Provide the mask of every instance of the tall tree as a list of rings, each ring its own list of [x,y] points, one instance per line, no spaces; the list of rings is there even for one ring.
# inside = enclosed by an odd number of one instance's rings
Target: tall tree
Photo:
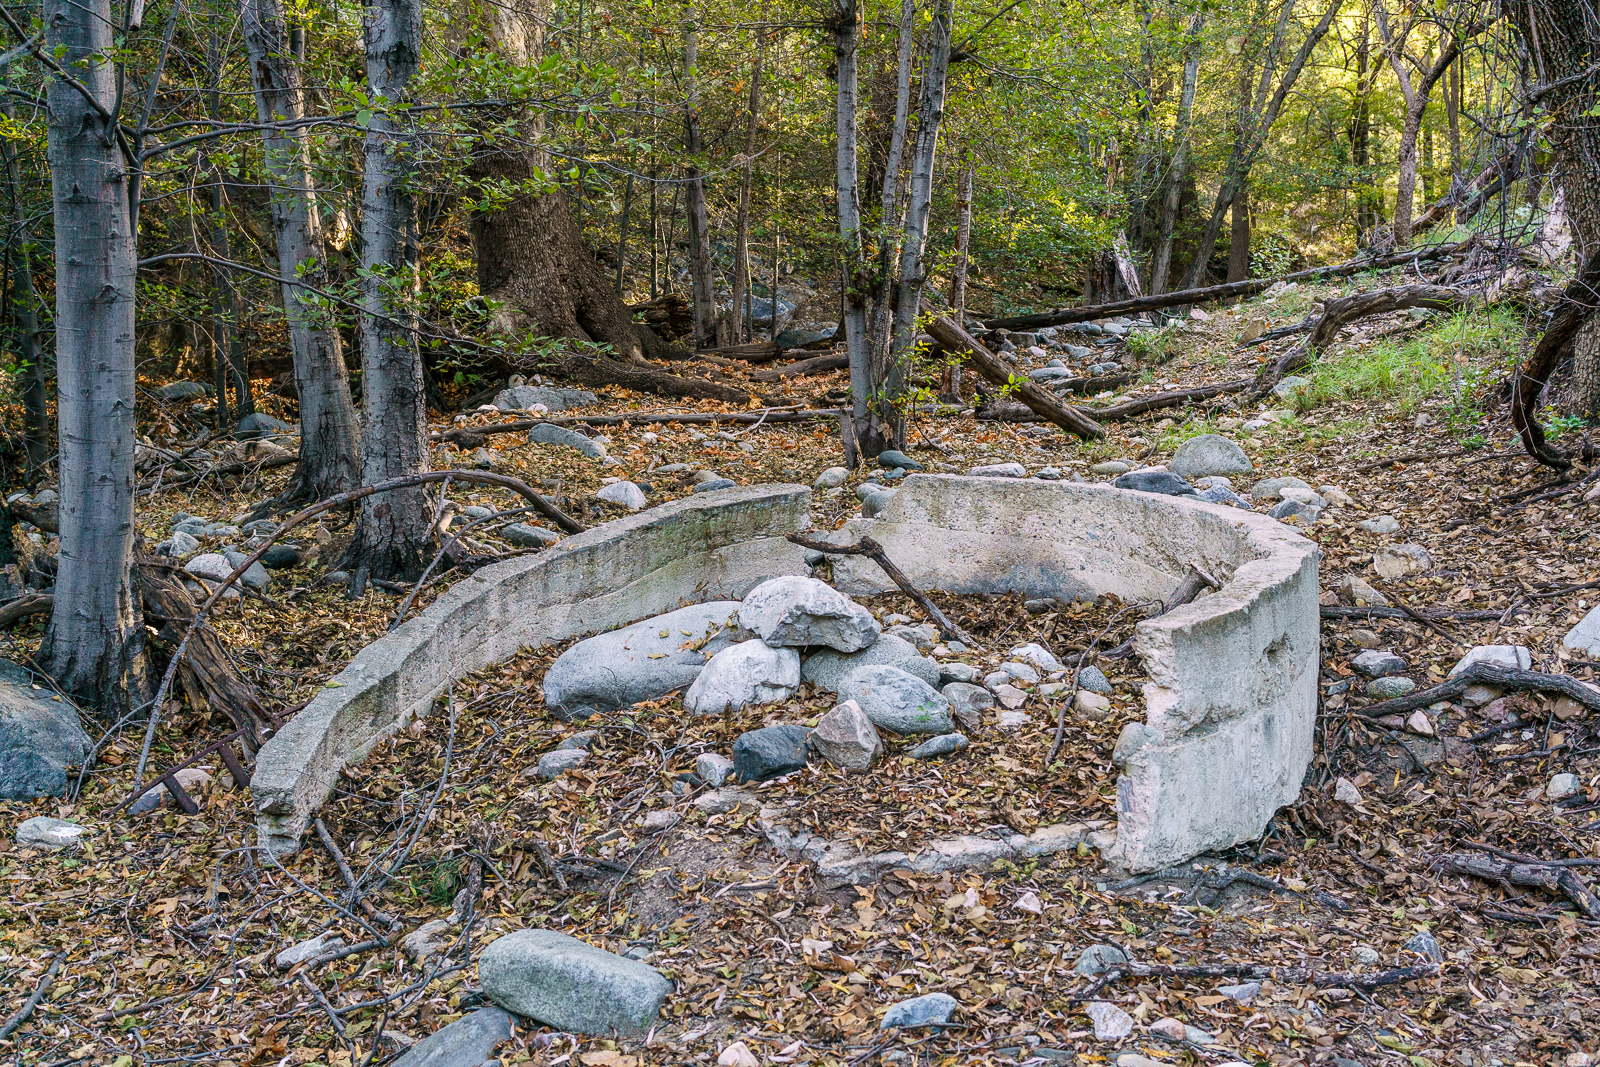
[[[45,5],[46,49],[57,65],[48,80],[48,143],[56,248],[54,291],[59,434],[59,519],[61,548],[53,609],[40,660],[62,689],[92,704],[117,708],[137,703],[145,688],[144,627],[132,594],[131,571],[134,530],[134,433],[136,232],[126,167],[117,133],[118,78],[111,61],[114,23],[109,0],[50,0]]]
[[[270,183],[273,221],[300,415],[300,453],[295,478],[284,500],[320,499],[355,486],[361,473],[360,437],[339,330],[312,303],[313,292],[328,284],[321,217],[311,170],[306,128],[297,124],[307,116],[298,55],[292,52],[280,0],[240,0],[240,14]]]
[[[411,83],[421,60],[422,13],[420,0],[368,0],[363,26],[366,72],[372,114],[365,137],[361,227],[362,383],[363,408],[362,477],[369,484],[428,470],[424,372],[417,344],[417,301],[420,276],[414,165],[415,120],[406,110],[412,102]],[[363,594],[367,578],[418,577],[432,519],[426,492],[418,485],[363,498],[357,531],[350,549],[351,596]]]
[[[1419,20],[1415,14],[1408,15],[1400,26],[1393,26],[1383,0],[1374,0],[1373,8],[1386,56],[1403,96],[1405,111],[1397,152],[1396,202],[1392,226],[1396,248],[1408,248],[1412,241],[1412,221],[1417,173],[1417,143],[1427,105],[1434,86],[1455,61],[1460,52],[1462,38],[1474,35],[1479,28],[1472,24],[1459,34],[1453,26],[1441,27],[1440,52],[1431,62],[1408,51],[1407,46]]]
[[[688,157],[686,187],[695,330],[695,339],[700,346],[720,343],[715,300],[715,273],[712,259],[704,181],[701,169],[702,142],[698,64],[698,38],[697,13],[692,4],[685,3],[683,24],[683,56],[686,97],[684,116],[685,128],[685,151]]]
[[[762,68],[762,57],[759,47],[751,68],[746,136],[735,230],[735,242],[731,305],[729,321],[730,342],[737,344],[744,341],[746,296],[749,284],[749,247],[750,211]],[[776,317],[777,295],[775,289],[771,296],[771,314]]]
[[[1187,173],[1193,135],[1193,111],[1198,79],[1201,36],[1205,20],[1204,11],[1196,11],[1191,17],[1187,28],[1184,52],[1184,62],[1177,115],[1174,127],[1172,160],[1165,175],[1155,248],[1152,259],[1150,292],[1153,296],[1167,291],[1170,275],[1174,239],[1183,186]]]

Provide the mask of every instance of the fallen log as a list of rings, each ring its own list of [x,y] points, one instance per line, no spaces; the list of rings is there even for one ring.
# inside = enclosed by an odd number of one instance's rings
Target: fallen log
[[[1181,405],[1186,402],[1246,390],[1254,384],[1254,380],[1241,380],[1237,381],[1165,392],[1146,397],[1129,400],[1123,403],[1096,410],[1094,414],[1099,419],[1109,421],[1118,420],[1159,408]]]
[[[1351,713],[1363,718],[1380,718],[1388,715],[1405,713],[1441,701],[1457,698],[1475,683],[1512,690],[1558,692],[1593,710],[1600,711],[1600,690],[1564,675],[1500,667],[1480,662],[1469,666],[1458,675],[1436,686],[1358,709],[1351,709]]]
[[[1079,409],[1064,405],[1046,389],[1016,372],[1014,368],[996,356],[964,329],[946,316],[938,313],[924,300],[923,311],[933,315],[927,330],[943,348],[953,351],[967,351],[974,367],[988,380],[1011,389],[1020,400],[1036,413],[1065,430],[1085,439],[1097,439],[1105,436],[1105,428]]]
[[[1512,384],[1511,410],[1512,422],[1528,454],[1540,463],[1564,472],[1572,466],[1572,460],[1549,445],[1537,414],[1545,388],[1556,368],[1570,351],[1578,332],[1593,314],[1600,297],[1600,248],[1597,248],[1565,288],[1560,303],[1534,350],[1514,373]]]
[[[1444,286],[1420,284],[1366,291],[1328,301],[1304,342],[1289,349],[1272,365],[1263,369],[1257,376],[1257,393],[1266,393],[1289,372],[1308,366],[1330,344],[1343,326],[1363,318],[1409,308],[1418,307],[1440,310],[1455,310],[1480,295],[1465,290]]]
[[[1253,279],[1136,298],[1107,304],[1061,309],[1051,312],[986,320],[984,324],[987,329],[1032,329],[1187,305],[1252,295],[1264,291],[1278,282],[1312,281],[1437,260],[1466,251],[1473,239],[1458,243],[1439,245],[1381,256],[1359,258],[1340,264],[1300,271],[1273,278]]]
[[[743,344],[709,348],[695,349],[694,356],[714,356],[726,359],[741,360],[750,363],[769,362],[779,357],[783,350],[772,341],[759,341]]]
[[[573,355],[563,361],[563,369],[572,379],[589,386],[615,385],[634,390],[668,396],[697,398],[746,405],[756,398],[744,390],[707,379],[676,374],[646,362],[629,362],[596,355]]]
[[[725,423],[792,422],[839,418],[840,409],[791,409],[779,408],[760,411],[729,413],[714,413],[636,412],[623,415],[589,416],[554,416],[546,418],[516,420],[484,426],[460,427],[439,433],[430,434],[430,443],[460,443],[478,436],[487,436],[528,430],[538,424],[609,426],[663,424],[703,425]]]
[[[753,381],[766,382],[774,382],[789,378],[820,374],[848,367],[848,354],[843,352],[831,352],[800,360],[780,368],[775,368],[754,372],[750,376]]]
[[[1536,888],[1564,897],[1574,905],[1589,919],[1600,920],[1600,902],[1579,875],[1570,868],[1521,862],[1475,854],[1452,853],[1439,857],[1433,864],[1440,873],[1464,875],[1499,884]]]
[[[39,614],[49,614],[53,609],[53,595],[44,593],[21,596],[0,606],[0,629],[6,628],[23,618]]]

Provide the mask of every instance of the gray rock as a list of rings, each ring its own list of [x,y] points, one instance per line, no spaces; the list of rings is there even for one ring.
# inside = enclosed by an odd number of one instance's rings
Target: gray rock
[[[693,683],[708,660],[705,644],[730,631],[739,604],[731,601],[716,601],[684,608],[582,640],[558,656],[543,679],[544,702],[566,718],[580,718],[658,698]]]
[[[1033,476],[1041,480],[1060,480],[1062,476],[1060,469],[1054,466],[1046,466],[1041,469]]]
[[[568,750],[589,751],[594,743],[599,740],[601,733],[597,730],[582,730],[564,739],[556,746],[557,750]]]
[[[911,471],[923,470],[923,465],[899,450],[887,450],[878,454],[876,460],[881,467],[888,469],[902,468]]]
[[[1352,658],[1351,665],[1354,669],[1369,678],[1376,678],[1403,673],[1408,665],[1406,660],[1389,650],[1368,649]]]
[[[262,592],[271,586],[271,576],[259,560],[250,565],[238,580],[248,587]],[[244,563],[248,556],[238,551],[225,549],[223,554],[231,570]]]
[[[1283,488],[1290,487],[1310,489],[1309,484],[1299,478],[1291,476],[1283,476],[1259,480],[1252,486],[1250,496],[1252,500],[1258,503],[1277,500]]]
[[[642,490],[632,481],[620,481],[602,487],[596,495],[597,499],[620,505],[631,511],[637,511],[647,506],[647,500]]]
[[[1574,650],[1592,660],[1600,660],[1600,605],[1589,611],[1564,637],[1562,642],[1564,647]]]
[[[1026,477],[1026,470],[1020,463],[1012,462],[977,466],[970,468],[966,472],[968,476],[981,477],[993,477],[1022,478]]]
[[[388,1067],[481,1067],[487,1061],[495,1059],[493,1053],[496,1045],[512,1037],[512,1015],[497,1007],[485,1007],[472,1012],[440,1029],[408,1049]]]
[[[1425,930],[1417,933],[1405,942],[1404,946],[1405,950],[1424,957],[1431,962],[1443,964],[1445,958],[1443,950],[1436,938],[1429,932]]]
[[[801,678],[819,689],[836,692],[842,679],[857,667],[872,665],[894,666],[919,678],[931,685],[938,684],[942,668],[936,661],[920,654],[916,647],[903,638],[893,634],[882,634],[871,646],[860,651],[846,654],[828,648],[807,658],[802,666]]]
[[[951,703],[938,691],[921,679],[895,667],[874,665],[856,668],[841,681],[838,692],[841,700],[854,700],[876,726],[901,734],[940,734],[952,731]]]
[[[964,734],[956,732],[933,737],[904,753],[913,759],[931,759],[959,752],[968,747],[968,739]]]
[[[796,575],[787,575],[761,583],[746,595],[739,607],[739,625],[754,632],[773,647],[804,647],[825,646],[848,654],[867,648],[879,639],[878,624],[868,610],[820,580]]]
[[[1195,489],[1182,477],[1167,471],[1140,471],[1127,473],[1116,478],[1112,484],[1116,488],[1178,496],[1195,495]]]
[[[538,761],[536,772],[541,779],[552,780],[559,777],[566,771],[583,765],[588,759],[589,753],[582,749],[564,749],[558,748],[543,754]]]
[[[259,561],[260,565],[270,570],[292,568],[301,564],[305,557],[302,547],[292,544],[275,544],[267,549]]]
[[[1063,665],[1049,649],[1035,642],[1030,642],[1011,648],[1009,655],[1032,666],[1040,671],[1048,673],[1063,669]],[[1035,676],[1034,681],[1039,680]]]
[[[1310,380],[1303,377],[1290,375],[1283,378],[1271,389],[1271,394],[1283,398],[1288,398],[1306,391],[1312,384]]]
[[[1224,485],[1213,485],[1202,490],[1197,494],[1198,498],[1209,503],[1218,504],[1223,504],[1248,510],[1252,508],[1252,504],[1231,488]]]
[[[154,390],[157,395],[166,400],[175,401],[195,398],[208,395],[211,390],[207,385],[201,383],[188,381],[172,382]]]
[[[1216,989],[1218,993],[1243,1004],[1249,1004],[1260,992],[1260,983],[1252,981],[1233,985],[1221,986]]]
[[[798,348],[836,337],[838,326],[829,328],[817,328],[811,329],[791,327],[780,332],[773,342],[781,349]]]
[[[262,413],[251,413],[240,419],[235,428],[234,437],[239,440],[252,440],[276,435],[293,433],[296,429],[292,424]]]
[[[904,1028],[939,1025],[947,1023],[959,1005],[958,1001],[948,993],[937,992],[893,1004],[887,1011],[879,1029]]]
[[[1360,521],[1355,525],[1360,529],[1367,532],[1378,534],[1386,534],[1395,532],[1400,529],[1400,523],[1392,515],[1382,515],[1373,518]]]
[[[1041,676],[1038,671],[1030,664],[1012,661],[1001,664],[1001,671],[1012,681],[1024,686],[1030,686],[1039,683]]]
[[[51,691],[33,686],[31,673],[8,661],[0,661],[0,800],[21,800],[64,794],[68,784],[68,769],[80,767],[92,752],[92,742],[81,726],[77,709]]]
[[[1114,691],[1109,681],[1100,669],[1092,664],[1078,671],[1077,680],[1080,688],[1098,694],[1107,695]]]
[[[800,682],[799,653],[792,648],[774,648],[757,639],[734,644],[716,653],[705,665],[684,697],[684,707],[699,714],[721,714],[726,710],[783,700],[794,694]]]
[[[733,761],[717,753],[701,753],[695,760],[695,775],[708,785],[714,788],[722,787],[734,773],[735,767]]]
[[[672,984],[657,971],[640,962],[618,956],[551,930],[520,930],[496,940],[484,950],[479,963],[479,977],[486,995],[502,1008],[564,1031],[583,1034],[621,1034],[642,1032],[653,1022]]]
[[[848,471],[846,467],[835,466],[827,469],[818,476],[814,484],[817,489],[829,489],[842,486],[848,478]]]
[[[235,568],[228,563],[227,557],[220,553],[212,552],[195,556],[186,563],[183,569],[188,574],[215,582],[219,582],[227,578]]]
[[[589,437],[570,429],[546,423],[541,423],[529,429],[528,438],[529,443],[541,443],[573,448],[592,459],[601,459],[605,454],[604,448]]]
[[[863,501],[872,493],[884,491],[885,487],[880,483],[872,481],[867,481],[858,486],[855,491],[858,501]]]
[[[475,521],[491,517],[495,512],[489,508],[477,505],[468,505],[460,509],[460,514],[465,517],[468,521]]]
[[[805,726],[796,724],[780,724],[743,732],[735,741],[733,748],[733,760],[736,776],[745,783],[759,782],[804,769],[807,763],[806,753],[809,731]]]
[[[565,410],[598,404],[598,396],[585,390],[569,388],[522,385],[501,391],[494,399],[493,405],[501,411],[522,411],[531,409],[536,405],[542,405],[549,411]]]
[[[930,682],[930,684],[940,684],[952,682],[964,682],[969,683],[977,681],[982,675],[982,671],[974,665],[958,662],[947,662],[939,665],[939,677],[937,683]]]
[[[1312,523],[1316,522],[1324,509],[1318,506],[1291,499],[1282,499],[1271,508],[1268,513],[1271,518],[1281,521],[1296,517]]]
[[[1073,372],[1065,367],[1055,366],[1046,366],[1028,371],[1028,377],[1036,381],[1050,381],[1069,377]]]
[[[168,550],[165,554],[173,558],[184,558],[198,551],[201,546],[199,539],[192,533],[186,530],[180,529],[174,531],[169,539],[163,543],[167,546]]]
[[[1582,788],[1582,784],[1577,775],[1570,772],[1564,772],[1552,776],[1547,784],[1545,791],[1546,798],[1553,801],[1563,799],[1578,793]]]
[[[847,771],[862,772],[869,770],[883,753],[883,745],[875,727],[855,701],[844,701],[820,718],[810,736],[809,745],[831,763]]]
[[[1527,646],[1513,645],[1483,645],[1474,647],[1453,666],[1448,677],[1454,677],[1475,663],[1484,663],[1493,666],[1510,669],[1532,670],[1532,652]]]
[[[1087,369],[1088,374],[1092,376],[1098,376],[1118,373],[1122,369],[1119,363],[1112,361],[1091,364]],[[1083,349],[1085,356],[1092,355],[1092,349]]]
[[[1169,466],[1172,473],[1188,479],[1218,475],[1250,474],[1254,468],[1252,462],[1242,448],[1230,438],[1216,434],[1203,434],[1184,441],[1177,450]]]
[[[691,489],[691,493],[709,492],[737,487],[737,483],[733,479],[718,477],[694,485]]]
[[[1105,944],[1095,944],[1087,947],[1080,954],[1073,968],[1076,974],[1090,976],[1097,976],[1113,968],[1129,962],[1127,955],[1120,949],[1113,945]]]
[[[37,816],[28,819],[18,825],[16,832],[16,842],[19,847],[53,851],[78,845],[88,833],[88,828],[71,821],[42,816]]]
[[[1380,953],[1368,945],[1357,945],[1352,949],[1351,956],[1354,961],[1363,965],[1374,965],[1380,962],[1382,958]]]
[[[1107,1042],[1118,1041],[1130,1035],[1134,1026],[1134,1020],[1129,1014],[1113,1003],[1106,1001],[1091,1001],[1084,1010],[1090,1018],[1096,1040]],[[1119,1059],[1119,1067],[1127,1067],[1121,1064]]]
[[[298,965],[329,951],[333,951],[345,946],[345,940],[339,935],[326,933],[297,943],[282,950],[274,957],[274,965],[281,970],[289,970]]]
[[[1377,699],[1391,699],[1405,695],[1415,690],[1416,683],[1408,677],[1386,676],[1371,680],[1365,687],[1366,694]]]
[[[561,540],[561,535],[554,531],[520,522],[509,524],[501,530],[501,535],[514,546],[533,548],[547,547]]]
[[[996,700],[995,695],[983,686],[964,682],[950,682],[942,688],[940,692],[950,704],[954,715],[967,729],[978,729],[981,725],[984,711],[995,706]]]
[[[866,518],[876,518],[893,497],[896,491],[891,489],[881,489],[875,492],[870,493],[862,499],[862,515]]]

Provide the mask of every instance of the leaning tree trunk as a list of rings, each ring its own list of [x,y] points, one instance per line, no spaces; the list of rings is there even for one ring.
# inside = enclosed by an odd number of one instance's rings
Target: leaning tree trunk
[[[893,445],[872,437],[870,412],[877,395],[871,376],[867,308],[872,282],[868,275],[861,221],[858,158],[858,60],[861,35],[859,0],[834,0],[826,23],[833,40],[836,64],[836,142],[835,179],[844,274],[843,317],[850,372],[852,412],[839,420],[846,464],[855,469],[864,456],[874,456]]]
[[[134,532],[134,449],[136,240],[130,214],[126,171],[115,129],[116,78],[105,56],[113,47],[110,0],[75,0],[46,5],[47,47],[73,75],[84,92],[58,77],[48,78],[48,158],[51,169],[56,256],[54,285],[59,434],[59,525],[61,545],[53,611],[40,658],[63,691],[112,711],[139,703],[145,686],[144,627],[132,596],[131,569]]]
[[[374,105],[364,144],[361,302],[362,306],[363,480],[367,485],[428,470],[424,373],[416,339],[419,251],[413,181],[414,120],[397,111],[410,103],[410,83],[420,61],[422,27],[421,0],[369,0],[364,20],[364,42],[368,84]],[[417,578],[422,572],[431,519],[427,495],[420,485],[364,497],[348,563],[354,573],[349,595],[360,596],[368,578]]]
[[[240,14],[262,131],[265,165],[275,187],[271,200],[284,307],[294,364],[301,430],[299,462],[291,487],[279,503],[302,499],[319,500],[356,486],[361,469],[358,426],[340,335],[335,325],[312,305],[313,289],[328,285],[322,233],[304,128],[272,127],[268,123],[301,118],[306,107],[297,58],[290,50],[280,0],[240,0]]]

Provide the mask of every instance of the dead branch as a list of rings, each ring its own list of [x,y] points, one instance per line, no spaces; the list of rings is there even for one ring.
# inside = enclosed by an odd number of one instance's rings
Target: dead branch
[[[7,506],[12,517],[25,521],[49,533],[59,533],[58,504],[54,503],[42,506],[29,505],[16,502]]]
[[[975,368],[987,379],[999,385],[1012,389],[1017,397],[1032,410],[1063,429],[1085,439],[1098,439],[1105,436],[1105,428],[1077,408],[1064,405],[1045,388],[1017,373],[1015,369],[989,351],[985,346],[947,316],[938,313],[924,301],[924,312],[933,315],[928,331],[942,347],[952,351],[967,351]]]
[[[750,377],[753,381],[774,382],[790,378],[808,376],[826,373],[848,367],[848,354],[841,352],[830,352],[800,360],[783,367],[764,370],[752,373]]]
[[[1171,612],[1178,607],[1191,602],[1207,587],[1219,589],[1223,586],[1196,564],[1191,563],[1184,578],[1152,618],[1156,618]],[[1106,653],[1105,658],[1115,660],[1125,658],[1133,652],[1133,640],[1129,639]]]
[[[1433,864],[1443,874],[1464,875],[1492,882],[1540,889],[1566,898],[1591,920],[1600,919],[1600,901],[1573,869],[1541,864],[1525,863],[1478,854],[1451,853],[1440,857]]]
[[[1061,309],[1046,313],[987,320],[984,324],[987,329],[1032,329],[1252,295],[1264,291],[1277,282],[1298,282],[1337,277],[1443,259],[1468,250],[1473,244],[1472,238],[1458,244],[1440,245],[1382,256],[1357,258],[1338,265],[1309,269],[1272,278],[1254,279],[1142,297],[1105,304]]]
[[[1186,402],[1246,390],[1254,384],[1254,380],[1241,380],[1232,382],[1170,391],[1128,401],[1094,411],[1096,418],[1107,421],[1114,421],[1159,408],[1181,405]]]
[[[676,374],[644,361],[632,362],[598,356],[574,355],[564,361],[563,368],[570,377],[588,386],[616,385],[635,390],[668,396],[700,398],[747,405],[753,398],[751,394],[734,386],[721,384],[708,379]]]
[[[603,426],[623,426],[678,423],[684,425],[714,425],[722,423],[791,422],[839,418],[840,409],[792,409],[776,406],[760,412],[718,413],[641,412],[622,415],[570,416],[522,419],[483,426],[461,427],[430,435],[430,443],[461,443],[477,437],[524,431],[543,423],[561,426],[580,425]]]
[[[1274,967],[1258,965],[1225,963],[1221,964],[1171,965],[1130,962],[1116,966],[1100,976],[1085,990],[1071,999],[1079,1002],[1092,999],[1103,989],[1124,977],[1157,977],[1187,979],[1241,978],[1252,981],[1271,981],[1285,985],[1310,985],[1320,988],[1343,988],[1368,992],[1381,987],[1437,976],[1442,967],[1432,961],[1370,974],[1323,973],[1307,967]]]
[[[1529,455],[1542,464],[1564,472],[1572,466],[1572,460],[1549,445],[1537,415],[1537,410],[1546,387],[1557,366],[1571,349],[1575,337],[1600,302],[1600,247],[1597,247],[1574,278],[1565,287],[1561,301],[1534,350],[1513,375],[1511,409],[1512,423]]]
[[[1274,365],[1262,369],[1256,380],[1257,393],[1266,393],[1286,375],[1313,362],[1332,341],[1343,326],[1363,318],[1413,307],[1453,310],[1464,305],[1477,295],[1464,290],[1439,285],[1410,285],[1367,291],[1328,301],[1306,340],[1283,354]]]
[[[783,350],[776,344],[770,341],[758,341],[742,344],[711,348],[697,349],[693,355],[697,357],[709,355],[732,360],[740,360],[749,363],[769,362],[780,357]]]
[[[8,602],[0,606],[0,628],[8,627],[23,618],[39,614],[49,614],[53,609],[53,595],[43,593],[23,596]]]
[[[57,954],[46,971],[38,986],[25,1002],[20,1009],[0,1026],[0,1041],[6,1040],[27,1021],[51,987],[67,953],[63,951]]]
[[[980,646],[977,641],[949,619],[926,594],[917,589],[905,574],[888,557],[881,545],[869,536],[862,536],[857,544],[841,546],[810,538],[798,533],[787,534],[788,541],[807,549],[831,555],[862,555],[872,559],[906,595],[912,598],[934,623],[946,640],[958,640],[975,649]]]
[[[1600,710],[1600,692],[1568,676],[1500,667],[1485,663],[1474,663],[1457,675],[1436,686],[1358,709],[1351,709],[1351,713],[1363,718],[1380,718],[1388,715],[1401,714],[1441,701],[1455,699],[1476,683],[1509,690],[1559,692],[1593,710]]]

